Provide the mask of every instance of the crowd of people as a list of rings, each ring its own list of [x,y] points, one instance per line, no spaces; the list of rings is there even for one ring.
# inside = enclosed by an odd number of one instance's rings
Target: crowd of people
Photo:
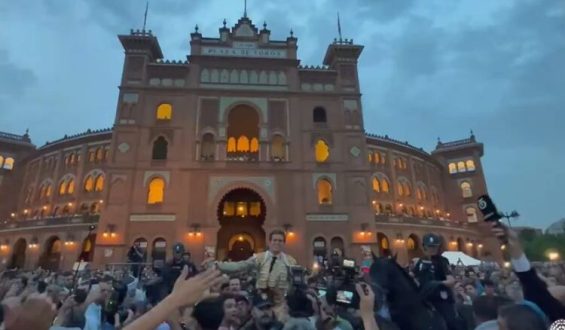
[[[515,233],[507,227],[485,223],[486,230],[506,241],[511,267],[488,265],[475,266],[451,265],[442,257],[440,236],[431,233],[423,237],[423,257],[395,273],[395,269],[383,269],[397,263],[393,257],[374,257],[374,263],[363,260],[361,269],[350,264],[350,260],[337,253],[320,266],[310,270],[300,267],[294,258],[284,252],[285,232],[276,230],[269,234],[269,249],[241,262],[218,262],[211,256],[200,265],[194,264],[188,251],[180,244],[173,246],[173,259],[160,267],[150,267],[142,265],[142,252],[138,246],[133,246],[127,257],[131,263],[127,268],[110,271],[86,269],[79,272],[68,271],[59,273],[36,269],[32,271],[5,270],[0,277],[1,319],[3,329],[70,329],[103,330],[107,329],[146,330],[184,329],[199,330],[269,330],[292,329],[300,330],[407,329],[543,330],[565,318],[565,289],[563,263],[529,263]],[[416,296],[400,295],[394,285],[401,277],[406,280],[408,293],[413,288]],[[412,316],[417,319],[416,303],[434,318],[422,318],[421,323],[407,322]],[[388,279],[382,276],[386,271],[393,275]]]

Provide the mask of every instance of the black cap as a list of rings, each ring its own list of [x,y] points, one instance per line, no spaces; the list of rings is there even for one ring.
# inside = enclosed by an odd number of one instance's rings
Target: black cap
[[[260,308],[268,307],[272,307],[273,305],[272,301],[269,299],[267,294],[263,293],[257,293],[253,298],[252,305],[253,303],[253,307]]]
[[[438,235],[434,233],[428,233],[423,236],[423,246],[432,247],[440,246],[441,244],[441,237]]]

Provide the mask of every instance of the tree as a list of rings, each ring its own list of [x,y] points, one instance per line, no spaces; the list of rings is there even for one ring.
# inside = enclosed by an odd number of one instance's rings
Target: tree
[[[548,261],[547,251],[557,251],[563,259],[565,255],[565,234],[554,235],[546,234],[542,234],[544,235],[539,235],[529,240],[524,238],[532,238],[527,234],[526,237],[520,236],[525,252],[529,259],[533,261]]]

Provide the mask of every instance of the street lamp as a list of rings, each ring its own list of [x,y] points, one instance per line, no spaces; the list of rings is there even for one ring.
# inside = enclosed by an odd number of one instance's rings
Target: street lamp
[[[521,215],[515,210],[514,210],[509,213],[505,212],[501,212],[500,215],[502,218],[506,218],[508,223],[509,227],[513,227],[511,225],[510,219],[514,219],[519,217]]]

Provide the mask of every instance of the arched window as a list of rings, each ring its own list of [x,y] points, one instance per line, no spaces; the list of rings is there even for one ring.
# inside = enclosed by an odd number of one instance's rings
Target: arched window
[[[474,207],[467,207],[466,209],[466,213],[468,222],[469,222],[473,223],[478,221],[476,210]]]
[[[473,197],[472,196],[472,191],[470,183],[466,181],[463,181],[460,186],[462,193],[463,198]]]
[[[466,171],[465,162],[461,161],[457,163],[457,166],[458,172],[464,172]]]
[[[248,137],[247,137],[243,135],[239,137],[237,141],[237,151],[240,152],[249,152],[250,150],[250,143]]]
[[[374,162],[377,164],[381,163],[381,154],[379,152],[375,152],[374,155]]]
[[[406,249],[409,250],[416,250],[416,240],[411,234],[406,241]]]
[[[74,179],[70,178],[67,184],[66,191],[67,194],[73,194],[74,192],[75,187],[75,183]]]
[[[227,152],[236,152],[237,150],[236,143],[236,139],[234,137],[230,137],[228,140],[227,148]]]
[[[380,192],[381,190],[381,185],[377,177],[373,177],[372,183],[372,187],[374,192]]]
[[[214,135],[210,133],[207,133],[203,135],[202,141],[201,156],[203,160],[213,160],[215,157],[215,146]]]
[[[397,185],[397,193],[399,196],[403,196],[404,195],[404,191],[402,183],[398,182]]]
[[[368,161],[370,164],[373,163],[373,156],[372,152],[369,152],[368,155]]]
[[[467,171],[475,171],[476,167],[475,169],[475,164],[473,160],[467,160],[466,163],[466,167]]]
[[[273,160],[279,160],[277,161],[284,160],[286,157],[285,147],[284,144],[284,140],[281,136],[277,135],[273,137],[271,144],[271,156]]]
[[[255,152],[255,153],[259,151],[259,143],[258,139],[254,137],[254,138],[251,139],[250,144],[250,152]]]
[[[160,105],[157,108],[156,115],[156,119],[159,120],[171,120],[172,116],[172,105],[170,104],[165,103]]]
[[[86,192],[90,192],[94,190],[94,185],[95,181],[93,177],[90,174],[86,179],[84,185],[84,189]]]
[[[333,191],[331,183],[326,179],[320,179],[317,183],[318,204],[323,205],[331,205],[333,201]]]
[[[61,183],[59,185],[59,195],[65,195],[67,191],[66,188],[67,188],[66,181],[61,181]]]
[[[153,145],[152,158],[154,160],[165,160],[167,159],[168,147],[168,143],[164,137],[160,136],[154,141]]]
[[[449,163],[448,168],[449,168],[449,172],[450,174],[457,173],[457,165],[454,163]]]
[[[96,179],[95,181],[95,185],[94,190],[98,192],[101,191],[103,191],[104,187],[104,178],[103,174],[99,174]]]
[[[39,199],[41,199],[45,198],[46,194],[47,187],[44,183],[40,188],[39,193]]]
[[[324,108],[320,107],[316,107],[313,111],[313,122],[316,123],[326,123],[327,121],[326,112]]]
[[[405,182],[401,185],[403,185],[404,195],[406,196],[410,196],[411,194],[411,189],[409,184],[407,183],[409,182]]]
[[[320,139],[321,140],[318,140],[315,146],[315,156],[316,162],[321,163],[326,162],[328,159],[330,154],[329,150],[329,146],[326,143],[326,142]]]
[[[100,148],[97,148],[96,153],[96,161],[103,161],[104,159],[104,149],[102,147],[98,147]]]
[[[10,157],[7,157],[4,162],[3,168],[8,170],[12,170],[14,166],[14,158]]]
[[[163,202],[164,200],[164,194],[165,182],[162,178],[158,177],[156,177],[151,180],[149,184],[149,187],[147,199],[147,204],[158,204]]]
[[[45,193],[45,197],[49,197],[53,194],[52,193],[53,188],[51,184],[47,184],[47,187]]]
[[[390,187],[388,180],[385,178],[381,178],[381,191],[384,193],[388,193],[390,189],[389,187]]]

